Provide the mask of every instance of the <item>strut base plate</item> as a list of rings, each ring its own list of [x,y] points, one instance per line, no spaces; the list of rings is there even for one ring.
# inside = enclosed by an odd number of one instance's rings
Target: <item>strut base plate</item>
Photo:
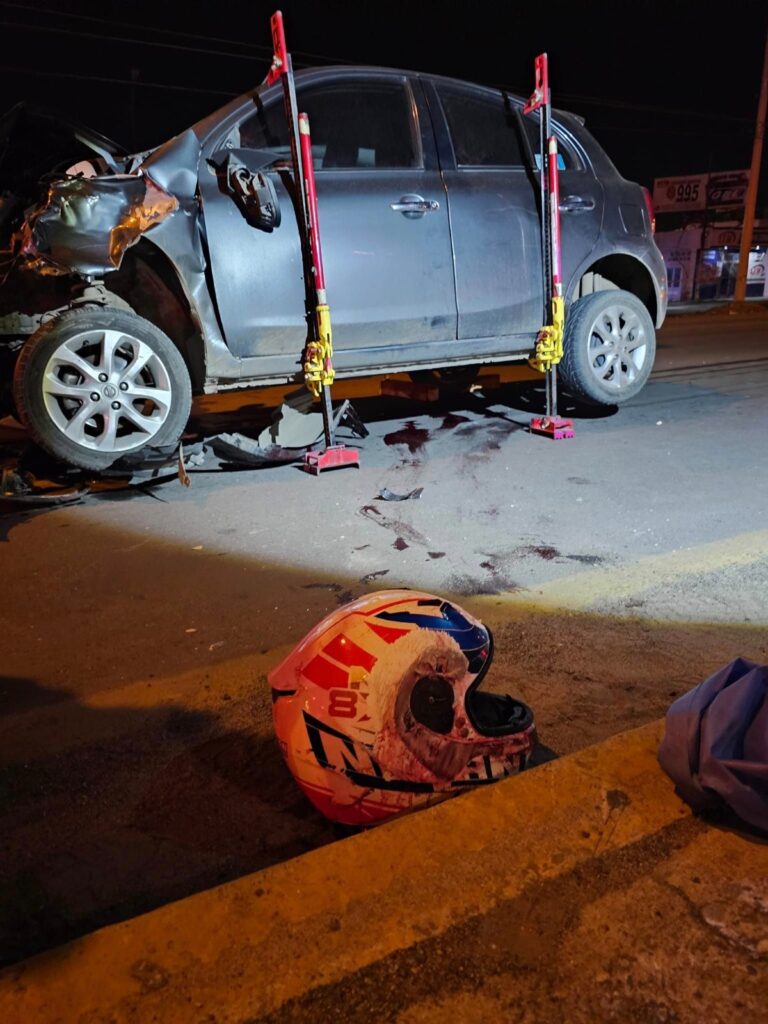
[[[530,432],[547,436],[553,439],[560,439],[573,438],[575,434],[572,420],[555,417],[545,417],[531,419]]]
[[[355,466],[359,468],[360,462],[358,450],[341,445],[335,445],[320,451],[312,451],[305,453],[303,467],[306,471],[318,476],[323,470],[341,468],[348,466]]]

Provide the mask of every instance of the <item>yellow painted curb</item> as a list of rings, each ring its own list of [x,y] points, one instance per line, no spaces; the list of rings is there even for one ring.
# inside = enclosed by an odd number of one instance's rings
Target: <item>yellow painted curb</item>
[[[98,932],[0,973],[0,1020],[20,1024],[156,1022],[186,1024],[214,1011],[217,1024],[251,1021],[319,985],[330,983],[520,893],[528,884],[560,875],[601,853],[628,845],[656,832],[688,813],[655,761],[663,725],[659,721],[514,778],[373,830]]]

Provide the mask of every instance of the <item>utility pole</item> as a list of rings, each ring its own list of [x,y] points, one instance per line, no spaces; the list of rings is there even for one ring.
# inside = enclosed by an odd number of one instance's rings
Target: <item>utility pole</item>
[[[752,242],[762,151],[764,139],[766,118],[766,107],[768,100],[768,34],[767,32],[762,73],[761,86],[748,187],[745,202],[745,210],[734,296],[735,303],[745,301],[749,259]]]

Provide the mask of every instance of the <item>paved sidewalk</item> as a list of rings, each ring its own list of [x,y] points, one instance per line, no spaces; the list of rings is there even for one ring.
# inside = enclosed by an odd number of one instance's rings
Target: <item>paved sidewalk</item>
[[[535,1022],[626,1021],[710,1022],[764,1019],[768,1000],[768,846],[694,819],[654,760],[663,726],[656,722],[501,783],[101,931],[9,969],[0,976],[0,1019],[17,1024],[146,1024],[254,1024],[258,1021],[396,1021],[402,1024],[430,1024],[451,1019],[467,1024],[492,1020]]]

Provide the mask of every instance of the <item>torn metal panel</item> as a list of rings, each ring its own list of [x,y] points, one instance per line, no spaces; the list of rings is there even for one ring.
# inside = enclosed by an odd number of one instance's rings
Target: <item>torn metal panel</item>
[[[206,380],[236,380],[240,377],[241,369],[240,361],[231,353],[225,341],[206,277],[207,262],[203,248],[197,205],[195,201],[186,200],[180,203],[180,211],[152,229],[151,241],[170,261],[189,304],[191,314],[199,331],[205,342],[206,362],[205,366]]]
[[[125,250],[139,239],[141,235],[178,209],[178,200],[160,187],[147,175],[115,175],[94,177],[70,177],[50,184],[45,200],[27,218],[22,229],[22,253],[39,272],[65,274],[74,272],[87,277],[97,276],[119,268]]]
[[[166,219],[152,230],[152,243],[170,259],[189,303],[191,314],[206,344],[206,378],[238,379],[240,373],[240,363],[231,353],[225,341],[206,276],[207,262],[202,243],[202,227],[197,196],[198,176],[201,147],[197,134],[190,128],[151,152],[137,168],[162,188],[175,196],[179,204],[178,215]]]
[[[180,200],[196,198],[198,171],[201,149],[198,137],[192,129],[188,129],[151,152],[141,165],[141,170],[150,175],[153,181],[161,188],[171,193]]]

